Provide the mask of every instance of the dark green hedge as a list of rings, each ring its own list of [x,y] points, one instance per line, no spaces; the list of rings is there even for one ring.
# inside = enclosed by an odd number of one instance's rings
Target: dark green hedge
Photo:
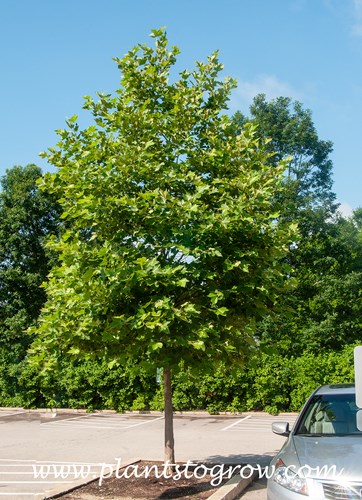
[[[235,412],[250,410],[264,410],[274,414],[283,411],[298,411],[307,397],[316,386],[325,384],[343,382],[353,382],[353,346],[347,346],[340,352],[305,353],[299,358],[290,358],[277,354],[261,355],[253,364],[230,373],[225,367],[221,366],[213,373],[196,375],[185,369],[174,375],[173,386],[173,398],[175,410],[183,411],[192,410],[206,410],[212,413],[228,411]],[[93,409],[138,410],[163,410],[162,388],[155,374],[139,373],[135,375],[131,365],[110,369],[104,364],[88,361],[78,362],[62,361],[58,371],[46,376],[38,374],[24,362],[18,363],[10,355],[0,351],[0,406],[48,407],[47,406]]]

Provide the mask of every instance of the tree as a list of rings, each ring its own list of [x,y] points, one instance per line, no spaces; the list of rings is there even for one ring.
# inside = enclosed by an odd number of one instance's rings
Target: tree
[[[9,170],[1,180],[2,191],[0,193],[0,322],[1,380],[3,404],[11,401],[11,397],[15,397],[19,389],[17,379],[19,369],[18,365],[24,358],[31,339],[24,332],[29,326],[34,324],[46,299],[45,290],[39,287],[46,278],[51,266],[44,242],[49,234],[56,234],[59,222],[59,212],[53,197],[37,188],[36,182],[42,175],[40,168],[34,165],[27,165],[26,167],[16,166]]]
[[[163,369],[165,409],[165,460],[174,463],[171,387],[171,377],[181,364],[204,370],[222,360],[231,364],[242,363],[253,345],[254,323],[277,301],[286,271],[280,261],[287,251],[294,227],[280,223],[274,208],[274,194],[282,189],[282,180],[286,162],[272,168],[267,165],[270,155],[250,124],[238,136],[230,135],[230,120],[223,112],[235,83],[230,78],[221,83],[217,78],[222,68],[215,53],[204,63],[198,62],[193,72],[184,71],[171,84],[178,48],[169,49],[166,34],[163,30],[152,31],[156,48],[141,45],[133,49],[122,59],[116,59],[121,73],[121,85],[115,96],[100,94],[97,102],[87,96],[84,107],[92,112],[95,124],[80,131],[76,115],[68,121],[68,129],[59,131],[60,143],[44,154],[59,172],[45,177],[44,187],[58,197],[63,209],[62,219],[69,222],[69,229],[50,245],[59,252],[60,264],[52,270],[47,287],[48,300],[43,312],[32,349],[33,361],[52,368],[61,354],[87,357],[98,356],[115,365],[131,358],[144,368]]]
[[[348,238],[344,239],[341,232],[343,226],[347,224],[338,218],[336,198],[332,188],[332,163],[330,157],[332,150],[332,142],[319,139],[310,111],[303,108],[302,104],[282,96],[267,102],[265,95],[257,95],[250,108],[250,116],[246,117],[239,112],[232,117],[232,131],[237,134],[244,123],[249,122],[257,125],[259,133],[264,137],[271,138],[268,146],[275,154],[269,159],[271,167],[289,154],[294,158],[290,163],[284,180],[286,188],[278,199],[281,217],[298,222],[299,235],[288,256],[288,261],[292,268],[298,284],[292,295],[288,294],[279,301],[285,305],[281,314],[265,320],[258,326],[260,338],[270,343],[277,343],[279,351],[284,350],[285,355],[300,355],[308,348],[317,353],[323,347],[340,349],[343,344],[343,337],[352,341],[358,333],[358,327],[348,333],[345,326],[355,315],[359,307],[351,302],[359,283],[358,275],[352,276],[346,262],[355,262],[352,249],[348,246]],[[343,317],[330,306],[340,301],[345,304]]]
[[[288,156],[292,157],[287,169],[285,181],[287,189],[283,192],[283,196],[280,200],[282,213],[287,217],[298,221],[301,234],[305,235],[315,228],[315,224],[333,215],[338,205],[335,201],[335,195],[332,189],[332,170],[333,166],[330,157],[332,150],[332,142],[319,139],[313,120],[311,111],[303,108],[302,104],[287,97],[279,97],[267,102],[265,94],[260,94],[255,97],[250,109],[250,116],[246,117],[238,111],[232,119],[234,133],[238,133],[245,122],[249,121],[258,126],[258,131],[264,138],[270,138],[268,145],[269,150],[272,154],[269,160],[271,165],[276,165],[284,158]]]
[[[306,349],[317,351],[324,349],[340,350],[343,346],[357,342],[361,338],[362,280],[362,254],[361,227],[358,220],[358,210],[350,220],[339,216],[335,221],[330,221],[324,237],[320,240],[319,245],[309,249],[314,258],[308,269],[301,273],[301,283],[309,287],[309,300],[301,303],[300,308],[301,315],[304,316],[304,324],[300,331],[300,336],[306,344]]]
[[[287,356],[300,356],[307,352],[317,354],[323,350],[340,352],[344,346],[353,344],[361,338],[362,278],[362,249],[360,209],[349,220],[340,216],[324,223],[324,230],[309,240],[305,239],[296,253],[294,262],[298,284],[291,297],[285,297],[286,303],[295,310],[292,314],[281,316],[265,323],[261,329],[261,337],[267,344],[278,342],[279,348]]]

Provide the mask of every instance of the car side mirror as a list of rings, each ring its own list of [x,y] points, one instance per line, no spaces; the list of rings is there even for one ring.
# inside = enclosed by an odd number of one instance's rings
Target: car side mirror
[[[272,424],[272,431],[277,434],[280,435],[288,437],[290,433],[289,426],[289,422],[275,422],[273,423]]]

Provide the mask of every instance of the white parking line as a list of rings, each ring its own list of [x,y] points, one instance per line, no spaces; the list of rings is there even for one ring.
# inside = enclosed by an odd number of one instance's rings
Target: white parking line
[[[28,413],[25,411],[21,411],[23,412],[18,412],[3,414],[0,412],[0,418],[9,416],[13,416]]]
[[[80,419],[84,419],[88,418],[92,416],[92,414],[87,414],[89,415],[82,415],[74,417],[71,417],[59,420],[50,420],[43,423],[45,424],[53,424],[64,421],[68,421]]]
[[[150,420],[143,421],[136,424],[131,425],[126,429],[136,427],[142,425],[153,422],[163,419],[164,419],[164,416],[162,416],[154,419]]]
[[[10,472],[4,471],[6,472],[0,472],[0,476],[7,475],[19,476],[26,475],[32,475],[30,476],[34,477],[34,472],[24,472],[26,471],[20,472]],[[5,465],[2,467],[6,467]]]
[[[14,492],[8,493],[4,492],[0,492],[0,496],[10,496],[14,497],[16,494],[17,498],[19,496],[26,496],[39,497],[40,495],[40,493],[34,493],[18,492]]]
[[[243,421],[247,420],[247,419],[251,418],[251,415],[249,415],[245,417],[241,419],[240,419],[226,427],[222,429],[221,430],[221,431],[225,431],[235,426]]]
[[[0,467],[8,466],[10,467],[14,466],[18,466],[22,464],[26,467],[33,464],[63,464],[68,465],[66,464],[85,465],[99,465],[99,463],[87,462],[78,462],[56,461],[50,460],[52,461],[40,461],[29,459],[23,459],[25,460],[17,459],[10,459],[0,458],[0,462],[6,462],[4,466],[0,464]],[[13,464],[7,464],[7,462],[16,462]]]
[[[93,479],[97,477],[105,464],[101,463],[85,462],[47,461],[12,459],[1,458],[0,467],[0,497],[14,498],[36,498],[40,500],[45,498],[45,488],[59,488],[64,489],[76,484],[80,479],[85,480]],[[27,490],[20,492],[11,490],[16,488],[20,490],[23,486]],[[28,489],[35,488],[37,492],[29,492]]]
[[[0,481],[0,484],[31,484],[35,485],[42,484],[70,484],[73,482],[71,481],[40,481],[37,479],[33,481]]]
[[[113,417],[93,415],[84,415],[79,417],[74,417],[67,419],[47,421],[42,423],[41,425],[46,428],[63,427],[69,428],[101,430],[102,429],[120,429],[124,430],[143,425],[149,424],[164,418],[163,416],[151,419],[142,420],[141,422],[131,423],[129,417],[120,414],[119,417]]]
[[[292,415],[285,415],[281,417],[270,415],[247,415],[247,416],[234,422],[228,426],[220,430],[223,431],[234,432],[267,432],[271,431],[271,424],[276,421],[281,419],[289,422],[290,428],[293,427],[296,417]]]

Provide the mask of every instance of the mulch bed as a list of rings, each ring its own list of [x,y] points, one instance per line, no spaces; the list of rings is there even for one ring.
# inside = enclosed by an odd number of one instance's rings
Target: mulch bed
[[[205,472],[205,466],[209,469],[219,464],[199,464],[199,468],[193,471],[191,466],[187,469],[189,478],[185,478],[185,471],[180,467],[180,479],[167,478],[160,472],[164,471],[164,465],[160,462],[150,462],[142,461],[137,463],[137,472],[139,476],[146,467],[150,468],[153,464],[157,466],[158,476],[154,473],[154,467],[151,471],[148,478],[143,477],[117,477],[113,476],[103,480],[100,486],[98,480],[76,489],[59,497],[63,500],[94,500],[99,499],[126,500],[157,499],[161,500],[172,499],[185,499],[200,500],[209,498],[217,489],[222,484],[228,481],[230,477],[225,477],[218,486],[211,485],[211,481],[215,476],[220,469],[213,469],[214,477],[209,474],[202,477]],[[225,466],[225,472],[231,464]],[[120,476],[122,473],[122,469],[120,469]]]

